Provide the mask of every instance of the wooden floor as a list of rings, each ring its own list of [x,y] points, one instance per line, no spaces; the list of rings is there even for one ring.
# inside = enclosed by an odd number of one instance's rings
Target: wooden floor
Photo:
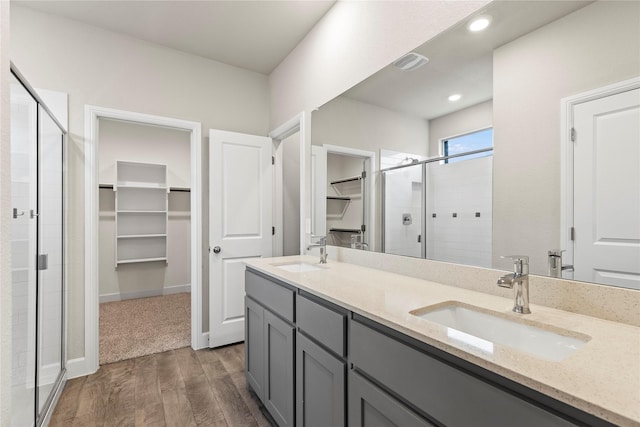
[[[54,412],[50,426],[273,426],[265,416],[266,410],[247,389],[244,371],[244,347],[242,343],[213,350],[208,349],[195,351],[188,347],[100,366],[98,373],[68,381]]]

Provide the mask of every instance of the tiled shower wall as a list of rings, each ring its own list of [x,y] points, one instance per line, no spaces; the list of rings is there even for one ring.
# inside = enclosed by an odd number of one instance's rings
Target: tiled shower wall
[[[492,229],[492,157],[486,157],[446,164],[432,163],[427,165],[427,191],[425,207],[426,221],[426,236],[421,236],[421,240],[426,238],[426,253],[428,259],[486,267],[491,267]],[[418,240],[421,230],[421,180],[421,165],[388,172],[385,178],[385,253],[417,257],[421,257],[421,245]],[[407,214],[411,215],[410,221],[402,221]]]
[[[446,164],[432,163],[427,166],[427,258],[434,260],[486,267],[491,267],[492,245],[492,171],[493,157],[485,157]]]

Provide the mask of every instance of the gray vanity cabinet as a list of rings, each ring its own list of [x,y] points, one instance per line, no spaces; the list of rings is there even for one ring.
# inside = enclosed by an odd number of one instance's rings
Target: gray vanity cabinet
[[[321,427],[332,426],[339,427],[345,425],[345,380],[346,364],[306,337],[299,331],[297,335],[296,352],[296,411],[297,427]]]
[[[523,427],[567,427],[577,425],[552,413],[457,367],[452,365],[450,361],[441,360],[405,343],[405,338],[396,331],[393,337],[375,329],[356,320],[351,320],[350,325],[350,358],[355,368],[385,387],[427,418],[448,426],[471,426],[485,427],[516,425]],[[359,409],[350,407],[350,412]]]
[[[253,390],[261,400],[264,400],[265,365],[264,360],[264,308],[250,298],[245,297],[245,369],[247,381]]]
[[[263,393],[264,397],[263,403],[280,427],[294,426],[294,344],[295,330],[293,326],[277,317],[266,309],[264,315],[265,381],[265,385]]]
[[[433,427],[435,425],[422,418],[409,409],[404,405],[381,389],[370,382],[353,370],[349,371],[349,398],[348,402],[349,410],[349,427]]]
[[[346,374],[345,347],[345,336],[348,311],[334,307],[330,307],[328,303],[315,298],[305,297],[301,291],[296,298],[296,315],[298,330],[296,342],[296,418],[298,427],[307,427],[346,426],[346,413],[345,378]]]
[[[245,299],[245,359],[246,377],[248,383],[280,427],[295,426],[294,410],[295,329],[293,325],[295,289],[247,270],[245,277],[245,289],[247,297]]]
[[[324,427],[446,426],[450,427],[467,426],[569,427],[578,425],[612,427],[609,423],[543,394],[360,315],[252,269],[246,269],[246,293],[245,320],[246,375],[247,381],[279,426]]]

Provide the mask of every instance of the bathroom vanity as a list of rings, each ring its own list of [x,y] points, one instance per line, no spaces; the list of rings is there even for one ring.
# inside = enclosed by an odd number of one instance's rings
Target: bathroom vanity
[[[246,373],[248,384],[280,426],[470,426],[503,426],[640,425],[640,328],[540,306],[532,305],[532,314],[520,315],[511,312],[512,300],[345,263],[317,264],[317,258],[300,256],[247,261],[246,275]],[[529,347],[510,338],[500,344],[501,336],[478,337],[476,332],[464,333],[464,326],[448,327],[445,320],[438,321],[439,311],[464,315],[479,313],[493,322],[496,330],[505,326],[521,328],[525,342],[550,333],[552,345],[560,341],[560,352],[541,342]]]

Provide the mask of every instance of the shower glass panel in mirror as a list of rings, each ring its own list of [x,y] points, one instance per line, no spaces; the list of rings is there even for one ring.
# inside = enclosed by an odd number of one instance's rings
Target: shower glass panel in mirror
[[[490,27],[476,33],[468,30],[473,16],[413,51],[429,59],[423,66],[405,71],[391,64],[312,113],[312,145],[372,152],[376,160],[367,176],[372,186],[366,244],[362,249],[476,266],[511,269],[510,263],[499,256],[519,252],[530,256],[530,273],[640,289],[640,72],[640,2],[608,1],[501,1],[492,3],[474,16],[490,15]],[[325,203],[325,194],[314,194],[314,204]],[[314,222],[313,229],[324,229]]]

